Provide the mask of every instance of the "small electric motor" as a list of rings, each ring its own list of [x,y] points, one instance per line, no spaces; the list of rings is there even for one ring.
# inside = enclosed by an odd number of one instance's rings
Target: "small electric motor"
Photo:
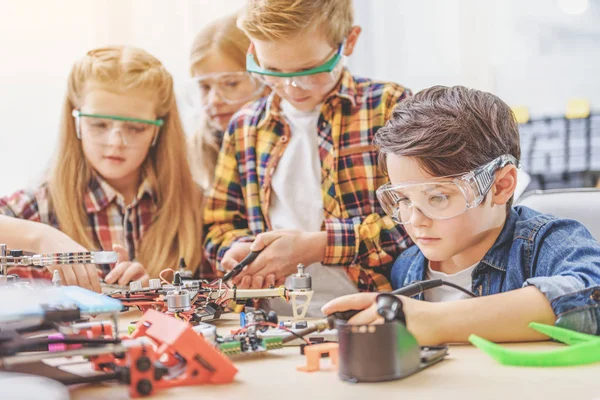
[[[291,280],[289,290],[312,290],[312,278],[310,274],[304,272],[305,265],[299,263],[297,267],[298,271],[297,274],[291,275]]]

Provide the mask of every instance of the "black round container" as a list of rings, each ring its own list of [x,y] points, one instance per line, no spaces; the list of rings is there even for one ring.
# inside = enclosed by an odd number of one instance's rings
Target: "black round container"
[[[338,367],[339,377],[343,380],[353,382],[377,382],[398,379],[418,371],[420,367],[420,348],[414,336],[400,322],[388,322],[378,325],[348,325],[345,321],[337,320],[335,324],[339,339],[339,363]]]

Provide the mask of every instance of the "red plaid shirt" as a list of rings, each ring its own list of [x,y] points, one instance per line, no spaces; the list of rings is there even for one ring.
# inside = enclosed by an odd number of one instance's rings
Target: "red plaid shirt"
[[[136,259],[141,239],[151,224],[156,210],[154,193],[147,179],[142,183],[132,204],[126,205],[122,196],[105,181],[99,177],[95,177],[90,183],[84,198],[84,208],[87,214],[89,223],[86,228],[87,232],[98,250],[112,251],[112,244],[122,244],[127,250],[131,260]],[[54,210],[50,207],[48,187],[46,183],[34,191],[22,190],[0,199],[0,214],[47,224],[60,229]],[[51,278],[50,273],[46,270],[18,267],[9,269],[8,273],[15,273],[22,277],[29,278]]]

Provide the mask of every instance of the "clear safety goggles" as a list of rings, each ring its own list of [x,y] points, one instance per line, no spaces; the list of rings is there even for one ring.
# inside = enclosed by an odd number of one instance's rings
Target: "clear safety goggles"
[[[385,212],[398,224],[410,224],[414,208],[418,208],[419,212],[429,218],[440,220],[453,218],[472,208],[479,206],[495,182],[495,172],[508,164],[518,165],[517,159],[510,155],[503,155],[478,168],[463,174],[442,177],[416,182],[409,182],[393,185],[389,183],[382,186],[377,190],[377,197]]]
[[[118,136],[124,145],[131,148],[140,147],[154,146],[157,140],[159,130],[164,122],[162,119],[150,120],[110,115],[82,113],[80,110],[73,110],[72,115],[75,119],[76,132],[79,139],[85,139],[100,145],[109,145],[114,132]]]
[[[262,92],[264,88],[264,83],[249,73],[244,71],[237,72],[226,72],[209,74],[193,77],[188,89],[188,94],[191,104],[197,104],[198,100],[203,104],[207,104],[212,96],[216,96],[225,103],[230,104],[241,104],[250,101]]]
[[[246,58],[246,69],[259,79],[261,82],[274,89],[290,86],[295,88],[299,88],[305,90],[313,90],[322,87],[328,86],[336,82],[344,65],[343,60],[344,41],[339,46],[334,55],[321,65],[310,69],[296,72],[281,72],[269,70],[261,67],[257,61],[253,43],[250,46]]]

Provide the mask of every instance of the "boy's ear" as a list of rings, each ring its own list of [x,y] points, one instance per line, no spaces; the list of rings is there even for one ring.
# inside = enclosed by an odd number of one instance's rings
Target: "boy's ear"
[[[360,26],[353,26],[350,31],[346,38],[346,43],[344,49],[344,55],[347,56],[353,55],[352,54],[355,46],[359,36],[362,30]]]
[[[503,205],[507,203],[513,195],[515,191],[517,182],[517,168],[513,165],[508,165],[496,172],[496,181],[493,186],[491,191],[493,195],[492,203],[498,205]]]

